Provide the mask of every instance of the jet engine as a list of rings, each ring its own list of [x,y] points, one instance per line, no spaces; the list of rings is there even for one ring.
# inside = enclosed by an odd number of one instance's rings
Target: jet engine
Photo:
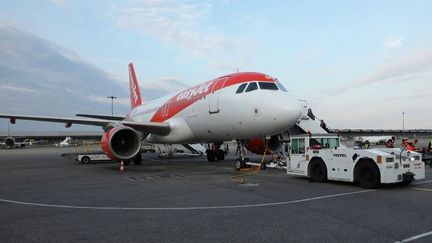
[[[12,137],[6,137],[5,140],[5,146],[10,148],[14,147],[15,143],[15,139]]]
[[[116,127],[112,128],[104,134],[101,140],[101,145],[102,149],[108,157],[114,160],[120,159],[121,160],[127,160],[132,158],[140,152],[141,146],[141,140],[140,136],[133,128],[121,125]]]
[[[265,138],[257,138],[249,140],[245,147],[250,151],[256,154],[258,154],[263,155],[266,149],[266,147]],[[267,149],[266,154],[272,154],[274,150],[275,151],[279,149],[281,145],[278,134],[270,138],[267,142]]]

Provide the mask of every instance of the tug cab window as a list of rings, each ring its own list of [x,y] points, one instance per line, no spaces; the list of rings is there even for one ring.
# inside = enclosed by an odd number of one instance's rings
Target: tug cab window
[[[309,141],[311,148],[315,149],[324,148],[328,149],[329,148],[336,148],[340,146],[339,138],[311,138]]]
[[[291,153],[294,154],[304,154],[305,152],[305,139],[303,138],[294,138],[296,139],[292,139],[291,149]]]
[[[252,82],[250,83],[249,83],[248,87],[247,87],[245,92],[249,92],[255,90],[259,89],[258,88],[258,86],[256,82]]]
[[[278,90],[278,86],[275,83],[271,82],[259,82],[259,86],[261,90]]]
[[[247,83],[242,83],[244,84],[241,84],[238,88],[236,92],[238,95],[238,93],[242,93],[246,87],[247,85]]]

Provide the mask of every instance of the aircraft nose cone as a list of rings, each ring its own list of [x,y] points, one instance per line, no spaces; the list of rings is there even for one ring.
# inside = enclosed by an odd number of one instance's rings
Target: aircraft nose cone
[[[300,103],[296,100],[292,98],[289,104],[286,104],[282,109],[284,110],[280,111],[284,113],[284,115],[282,119],[285,120],[290,127],[294,126],[298,120],[299,120],[302,114],[302,111],[303,109]]]
[[[283,97],[281,97],[280,102],[278,102],[275,106],[275,110],[276,112],[274,120],[275,121],[275,125],[280,127],[282,131],[285,131],[293,127],[300,118],[301,117],[303,108],[300,102],[293,97],[287,96]]]

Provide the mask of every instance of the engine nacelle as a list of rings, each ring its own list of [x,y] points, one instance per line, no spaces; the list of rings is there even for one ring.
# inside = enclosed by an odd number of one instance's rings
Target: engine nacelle
[[[265,151],[266,147],[265,144],[265,138],[257,138],[249,140],[245,147],[250,151],[256,154],[258,154],[263,155]],[[280,148],[281,144],[277,135],[271,137],[268,141],[266,154],[272,154],[272,153]]]
[[[108,157],[114,160],[118,159],[123,160],[131,159],[140,152],[141,146],[141,140],[140,136],[133,128],[125,126],[119,126],[112,128],[102,136],[101,145],[102,149]]]
[[[11,148],[13,148],[15,145],[15,139],[12,137],[6,137],[5,140],[5,146]]]

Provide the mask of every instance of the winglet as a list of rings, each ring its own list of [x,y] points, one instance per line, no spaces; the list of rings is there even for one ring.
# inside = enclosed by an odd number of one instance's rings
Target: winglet
[[[140,90],[136,76],[134,68],[133,63],[130,63],[129,66],[129,77],[130,89],[131,109],[133,109],[138,106],[142,104],[141,93],[140,95]]]

